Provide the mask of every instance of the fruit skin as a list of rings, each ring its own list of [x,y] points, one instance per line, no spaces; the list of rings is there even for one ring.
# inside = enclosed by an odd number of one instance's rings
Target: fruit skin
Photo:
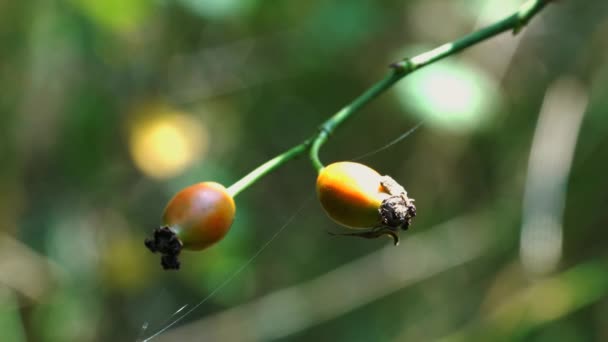
[[[169,227],[175,233],[185,249],[196,250],[201,250],[217,242],[223,238],[231,227],[236,211],[234,200],[223,185],[215,182],[203,182],[184,188],[170,200],[165,209],[162,218],[163,224]]]
[[[319,173],[316,185],[318,198],[326,213],[336,222],[349,228],[366,228],[378,226],[381,222],[379,209],[383,201],[391,196],[381,184],[382,176],[373,169],[363,164],[352,162],[337,162],[324,167]]]

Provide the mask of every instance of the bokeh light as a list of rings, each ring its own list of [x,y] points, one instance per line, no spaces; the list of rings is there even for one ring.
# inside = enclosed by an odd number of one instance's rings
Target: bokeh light
[[[139,170],[149,177],[160,179],[172,177],[180,173],[194,162],[202,160],[207,152],[208,142],[208,135],[206,126],[200,121],[189,115],[162,105],[149,105],[137,110],[138,117],[131,126],[130,133],[130,149],[132,157]]]
[[[499,103],[499,95],[495,81],[479,69],[462,61],[446,60],[423,69],[407,77],[395,87],[395,93],[402,106],[424,120],[429,124],[445,130],[466,132],[476,128],[489,121],[496,110]]]

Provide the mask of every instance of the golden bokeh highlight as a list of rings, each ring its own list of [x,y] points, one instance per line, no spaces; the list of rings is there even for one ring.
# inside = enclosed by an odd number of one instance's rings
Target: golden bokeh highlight
[[[147,176],[157,179],[165,179],[175,176],[190,166],[194,161],[199,161],[205,157],[208,145],[208,131],[205,125],[199,120],[188,114],[160,105],[149,105],[137,110],[137,119],[132,123],[129,135],[129,143],[131,155],[137,168]]]

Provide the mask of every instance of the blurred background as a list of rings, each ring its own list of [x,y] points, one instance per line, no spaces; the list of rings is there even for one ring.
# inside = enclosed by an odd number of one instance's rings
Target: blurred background
[[[416,200],[419,215],[397,248],[387,239],[368,240],[328,236],[327,231],[340,231],[314,200],[315,171],[306,157],[292,162],[237,196],[237,219],[224,241],[200,253],[184,253],[180,272],[162,272],[158,257],[145,249],[142,240],[158,225],[165,204],[181,187],[209,179],[230,185],[258,165],[312,135],[321,122],[386,74],[389,63],[457,38],[513,12],[522,2],[515,0],[303,1],[213,0],[0,1],[0,328],[2,341],[133,341],[151,336],[190,309],[191,313],[154,340],[163,341],[498,341],[608,341],[608,248],[608,1],[561,1],[544,9],[518,37],[507,33],[412,74],[365,108],[336,132],[321,152],[323,162],[351,159],[385,145],[423,120],[423,125],[406,139],[364,159],[366,164],[399,180]],[[281,228],[281,233],[248,265],[248,261]]]

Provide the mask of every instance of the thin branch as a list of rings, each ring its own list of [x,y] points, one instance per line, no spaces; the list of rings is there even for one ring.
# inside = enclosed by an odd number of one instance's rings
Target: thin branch
[[[343,123],[367,104],[390,88],[394,84],[407,75],[419,69],[504,32],[512,30],[514,34],[518,33],[524,26],[552,0],[529,0],[523,4],[517,12],[489,26],[483,28],[452,42],[444,44],[436,48],[413,57],[391,64],[391,70],[389,74],[369,88],[323,123],[317,133],[310,139],[290,149],[261,165],[228,188],[230,193],[235,196],[264,176],[275,170],[290,160],[308,151],[313,165],[317,171],[324,167],[319,157],[319,150],[333,132]]]
[[[300,144],[295,146],[261,165],[232,185],[226,191],[234,197],[252,184],[253,184],[266,175],[292,159],[293,159],[308,150],[311,141],[307,140]]]
[[[321,126],[321,130],[312,143],[310,155],[314,167],[318,170],[323,167],[318,155],[320,147],[327,141],[328,137],[334,130],[354,113],[389,88],[395,83],[407,75],[419,69],[463,50],[506,31],[513,30],[514,34],[518,33],[531,19],[537,13],[552,0],[531,0],[524,3],[517,12],[491,25],[481,29],[452,42],[444,44],[436,48],[413,57],[391,64],[392,69],[390,74],[374,85],[328,120]]]

